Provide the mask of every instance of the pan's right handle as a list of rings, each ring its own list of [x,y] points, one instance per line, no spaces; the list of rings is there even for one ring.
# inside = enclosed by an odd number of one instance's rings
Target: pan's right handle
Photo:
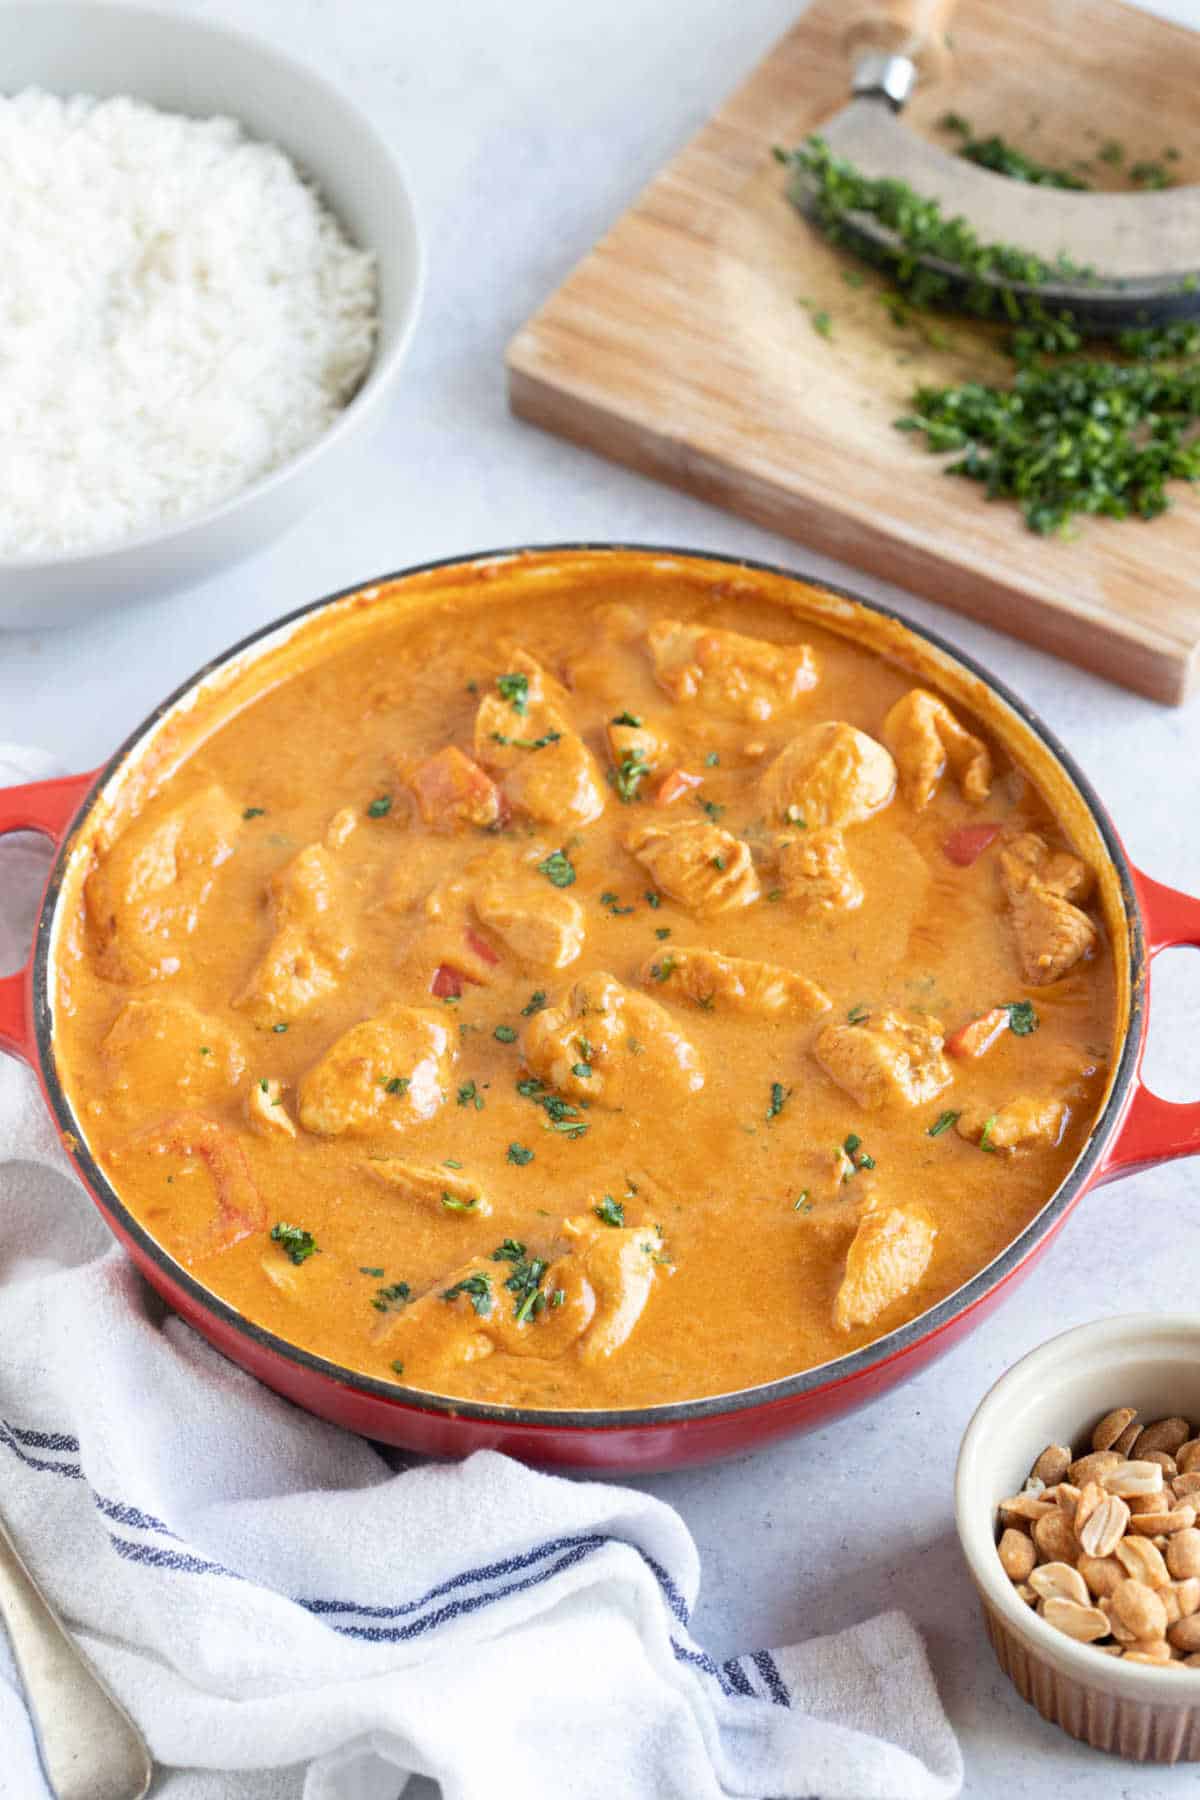
[[[919,78],[927,80],[937,75],[946,60],[948,28],[957,0],[863,0],[851,8],[843,39],[853,70],[854,93],[884,93],[896,107],[904,106]]]
[[[65,777],[0,790],[0,837],[25,830],[41,833],[57,846],[62,841],[84,797],[94,783],[97,772]],[[31,1063],[35,1057],[30,1004],[30,968],[28,964],[14,974],[0,978],[0,1049]]]

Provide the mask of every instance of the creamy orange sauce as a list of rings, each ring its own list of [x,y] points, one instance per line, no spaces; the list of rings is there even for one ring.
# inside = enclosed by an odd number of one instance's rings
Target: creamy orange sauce
[[[270,684],[246,687],[231,715],[219,696],[149,761],[91,842],[81,848],[76,905],[60,946],[56,1050],[93,1153],[136,1216],[204,1284],[269,1329],[355,1370],[434,1391],[524,1406],[599,1407],[649,1404],[744,1388],[831,1359],[882,1335],[959,1287],[1034,1216],[1078,1155],[1106,1088],[1120,1002],[1103,906],[1081,892],[1086,952],[1057,980],[1032,980],[1003,858],[1032,832],[1050,859],[1074,849],[1096,870],[1096,849],[1015,760],[1011,720],[1002,734],[951,695],[957,724],[987,749],[987,790],[970,796],[968,760],[944,748],[923,806],[898,733],[884,722],[899,701],[932,683],[898,661],[780,605],[775,584],[629,560],[560,583],[496,578],[440,591],[297,639]],[[812,884],[850,776],[812,727],[838,721],[881,748],[834,860],[843,885]],[[924,1035],[899,1086],[891,1039],[863,1042],[891,1016]],[[986,1014],[999,1014],[993,1041],[977,1056],[951,1054],[956,1032]],[[647,773],[620,766],[626,714],[653,738]],[[965,866],[945,850],[962,826],[998,826],[997,835]],[[440,812],[448,768],[478,823]],[[703,951],[776,970],[775,986],[743,968],[707,965]],[[653,863],[655,832],[666,828],[674,862]],[[681,823],[730,836],[711,850]],[[744,899],[710,911],[714,890]]]

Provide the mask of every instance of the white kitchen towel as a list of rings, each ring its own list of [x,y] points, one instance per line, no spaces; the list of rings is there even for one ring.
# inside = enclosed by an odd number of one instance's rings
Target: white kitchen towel
[[[939,1800],[959,1793],[962,1763],[914,1627],[898,1612],[796,1647],[713,1661],[688,1631],[700,1579],[696,1548],[678,1515],[657,1499],[617,1486],[545,1475],[489,1452],[459,1464],[394,1468],[368,1443],[305,1415],[244,1376],[163,1308],[113,1243],[63,1159],[28,1070],[0,1056],[0,1507],[39,1580],[143,1730],[162,1769],[157,1794],[189,1800],[397,1800],[414,1772],[435,1778],[447,1800],[700,1800],[734,1795],[857,1800]],[[0,1797],[47,1800],[30,1721],[0,1632]],[[12,839],[0,849],[0,971],[14,968],[30,938],[29,874],[42,854]],[[53,772],[44,759],[0,747],[0,785]]]

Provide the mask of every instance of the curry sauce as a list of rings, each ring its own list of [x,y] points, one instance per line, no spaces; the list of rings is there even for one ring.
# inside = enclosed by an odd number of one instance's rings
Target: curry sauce
[[[500,576],[325,636],[232,709],[215,704],[184,753],[161,761],[84,850],[75,909],[60,947],[55,1052],[93,1153],[137,1219],[204,1284],[258,1323],[355,1371],[453,1396],[541,1408],[644,1405],[732,1391],[796,1372],[872,1341],[950,1293],[995,1256],[1049,1199],[1078,1154],[1106,1090],[1119,997],[1093,862],[986,721],[865,643],[780,605],[752,576],[731,584],[647,562],[637,575],[598,566],[568,592]]]

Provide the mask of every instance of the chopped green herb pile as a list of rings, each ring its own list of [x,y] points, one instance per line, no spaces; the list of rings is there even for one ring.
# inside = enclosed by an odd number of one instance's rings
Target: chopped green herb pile
[[[545,1111],[547,1118],[546,1128],[557,1132],[573,1140],[582,1136],[588,1129],[587,1122],[582,1118],[578,1107],[552,1091],[537,1078],[530,1077],[519,1080],[516,1085],[518,1093],[531,1100]]]
[[[461,1294],[468,1297],[477,1316],[484,1317],[490,1316],[492,1309],[491,1277],[485,1272],[481,1271],[472,1274],[450,1288],[442,1291],[442,1299],[449,1302],[456,1300]]]
[[[528,709],[528,675],[518,672],[498,676],[496,683],[497,690],[501,697],[507,701],[518,716],[526,716]]]
[[[641,783],[652,773],[640,749],[633,748],[623,751],[618,766],[608,770],[608,780],[615,790],[620,801],[627,804],[637,800]]]
[[[573,885],[576,879],[576,872],[564,849],[559,849],[554,851],[544,860],[537,865],[538,872],[542,873],[555,887],[564,888]]]
[[[1023,153],[996,133],[984,138],[975,137],[969,122],[953,112],[944,115],[939,122],[940,129],[958,135],[961,140],[956,153],[969,161],[995,172],[1029,184],[1078,191],[1088,190],[1091,184],[1073,171],[1045,164]]]
[[[610,1195],[605,1195],[600,1204],[593,1209],[596,1215],[603,1223],[615,1227],[624,1227],[625,1217],[622,1203],[616,1200]]]
[[[273,1241],[278,1243],[293,1264],[299,1265],[320,1250],[311,1232],[296,1226],[279,1221],[271,1229],[270,1236]]]
[[[1040,1020],[1033,1003],[1027,1000],[1008,1004],[1009,1026],[1013,1034],[1019,1037],[1028,1036],[1038,1029]]]
[[[537,1317],[547,1304],[546,1296],[541,1290],[541,1282],[549,1264],[545,1259],[527,1256],[525,1244],[518,1240],[506,1239],[492,1253],[492,1260],[509,1262],[513,1269],[503,1285],[514,1295],[514,1316],[518,1324]]]
[[[390,812],[392,805],[392,796],[386,794],[377,797],[370,802],[366,810],[369,817],[374,818],[380,818],[385,816]]]
[[[534,1158],[534,1152],[518,1142],[513,1142],[508,1145],[507,1160],[517,1166],[524,1166],[530,1163]]]
[[[372,1299],[372,1304],[375,1309],[385,1313],[401,1309],[408,1301],[411,1295],[411,1287],[402,1280],[384,1287],[380,1287]]]

